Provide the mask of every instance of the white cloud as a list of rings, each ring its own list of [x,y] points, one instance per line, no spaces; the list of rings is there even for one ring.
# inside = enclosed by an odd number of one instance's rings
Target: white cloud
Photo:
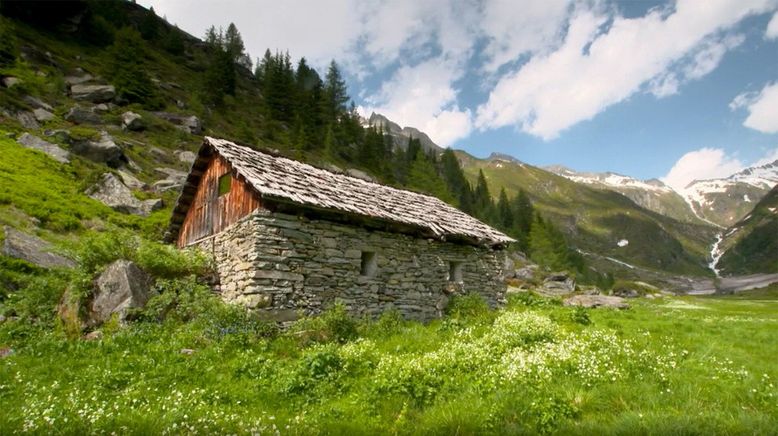
[[[778,160],[778,148],[767,151],[763,157],[749,164],[745,164],[734,156],[728,155],[723,149],[715,148],[703,148],[685,154],[677,161],[668,173],[661,180],[676,191],[681,192],[691,181],[728,177],[748,167],[761,166]]]
[[[735,97],[729,105],[732,110],[736,110],[741,108],[745,108],[749,114],[742,125],[764,133],[778,133],[778,82],[774,83],[765,85],[761,91],[757,92],[749,92],[743,93]]]
[[[487,130],[513,124],[524,131],[548,140],[554,138],[563,130],[581,121],[590,119],[606,108],[628,98],[647,84],[650,90],[663,96],[676,91],[668,72],[671,67],[680,68],[689,79],[705,74],[718,64],[723,53],[734,42],[724,39],[715,44],[705,40],[732,26],[748,15],[765,11],[770,4],[769,0],[733,1],[709,1],[702,7],[695,0],[681,0],[673,8],[653,9],[640,18],[627,18],[601,13],[588,9],[579,9],[572,14],[564,41],[554,52],[533,57],[519,69],[501,78],[484,104],[477,109],[476,127]],[[687,66],[678,66],[684,59],[689,59]],[[667,77],[651,84],[652,79]]]
[[[537,0],[522,2],[521,7],[517,6],[516,2],[511,0],[495,0],[485,3],[483,20],[481,24],[483,33],[487,40],[487,44],[483,52],[486,62],[483,67],[487,72],[493,72],[503,65],[515,60],[524,54],[543,52],[557,44],[561,38],[561,30],[568,13],[572,1],[566,0]]]
[[[739,160],[726,154],[723,149],[707,148],[703,148],[685,154],[678,160],[662,181],[680,193],[689,183],[695,180],[700,180],[727,177],[743,169],[744,167],[743,163]]]
[[[768,25],[766,29],[765,36],[766,39],[778,39],[778,11],[773,16]]]
[[[461,109],[456,100],[457,92],[451,84],[457,80],[462,71],[455,61],[437,57],[414,66],[405,66],[399,69],[390,80],[384,82],[378,93],[368,98],[368,106],[359,109],[365,116],[374,111],[382,114],[401,125],[415,127],[427,133],[433,141],[442,146],[447,146],[469,134],[472,128],[471,114],[468,109]]]
[[[723,38],[710,40],[706,41],[701,49],[694,55],[691,63],[687,64],[683,70],[685,78],[693,80],[701,78],[711,72],[718,66],[726,52],[738,46],[744,42],[745,38],[743,35],[730,35]]]

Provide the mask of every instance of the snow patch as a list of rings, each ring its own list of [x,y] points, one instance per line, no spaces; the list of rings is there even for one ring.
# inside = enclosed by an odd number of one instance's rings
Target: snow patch
[[[613,262],[627,267],[631,269],[635,269],[636,268],[632,265],[614,258],[605,256],[605,260],[606,259]]]
[[[630,242],[626,239],[622,239],[618,241],[617,245],[620,247],[624,247],[628,245],[629,243]]]

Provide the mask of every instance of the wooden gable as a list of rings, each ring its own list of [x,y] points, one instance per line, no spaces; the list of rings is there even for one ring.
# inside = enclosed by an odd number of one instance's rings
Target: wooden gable
[[[237,177],[228,162],[218,154],[214,154],[201,177],[195,194],[178,234],[177,245],[183,247],[220,232],[243,217],[260,207],[260,197],[248,184],[243,177]]]

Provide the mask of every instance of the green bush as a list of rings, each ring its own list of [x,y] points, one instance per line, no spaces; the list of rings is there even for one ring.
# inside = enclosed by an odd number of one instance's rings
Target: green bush
[[[146,55],[145,44],[140,34],[132,28],[124,27],[116,33],[114,43],[107,52],[107,75],[116,87],[118,96],[132,103],[140,103],[149,108],[154,109],[159,108],[163,105],[156,94],[155,86],[152,82],[145,68],[145,59]]]
[[[75,253],[81,267],[89,273],[93,273],[116,260],[125,259],[136,262],[142,269],[158,278],[171,278],[182,277],[193,274],[201,275],[207,272],[210,267],[209,257],[199,250],[178,250],[172,246],[146,240],[124,230],[113,230],[115,231],[89,233],[83,237]]]
[[[591,321],[588,310],[581,306],[576,306],[570,313],[570,320],[576,323],[583,325],[590,325]]]
[[[476,293],[470,293],[462,296],[454,296],[449,302],[446,308],[446,312],[449,317],[457,319],[472,319],[485,317],[491,313],[490,308],[482,296]]]
[[[341,303],[336,303],[318,316],[304,318],[297,321],[291,326],[288,332],[289,336],[295,338],[299,344],[304,346],[314,343],[324,343],[333,342],[344,343],[357,337],[358,335],[358,323],[349,315],[345,306]]]

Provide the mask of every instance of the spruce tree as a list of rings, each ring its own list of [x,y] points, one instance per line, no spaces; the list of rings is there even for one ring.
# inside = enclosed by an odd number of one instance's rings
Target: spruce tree
[[[106,66],[106,74],[116,88],[118,96],[130,102],[141,103],[152,108],[158,107],[160,103],[156,98],[155,88],[145,69],[145,43],[137,31],[129,27],[124,27],[116,33],[113,45],[108,50],[108,62]]]
[[[513,229],[514,221],[513,212],[505,190],[503,187],[500,192],[497,207],[498,216],[499,224],[502,230],[509,232]]]
[[[347,109],[346,105],[349,100],[346,84],[341,74],[335,61],[331,60],[324,82],[324,110],[327,121],[332,122],[338,121]]]
[[[223,37],[223,47],[227,52],[235,63],[248,69],[251,70],[251,57],[246,53],[244,43],[240,34],[240,33],[234,23],[230,23]]]

